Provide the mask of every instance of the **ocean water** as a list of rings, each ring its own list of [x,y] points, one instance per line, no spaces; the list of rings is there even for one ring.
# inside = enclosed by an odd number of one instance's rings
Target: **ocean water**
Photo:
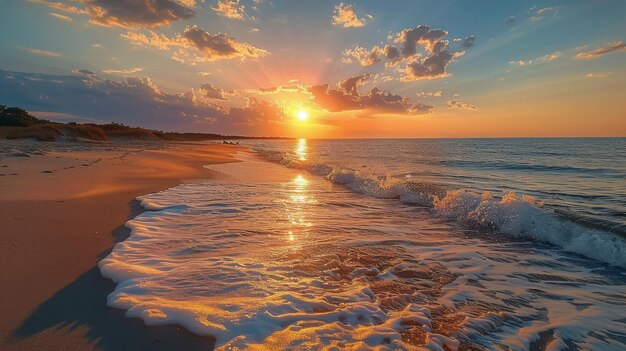
[[[220,350],[371,350],[624,350],[626,346],[626,181],[626,139],[492,139],[488,140],[294,140],[251,142],[252,153],[239,153],[240,163],[206,166],[222,175],[218,179],[189,183],[139,198],[147,211],[127,223],[132,235],[99,264],[102,274],[118,283],[107,304],[126,310],[129,317],[139,317],[149,325],[178,324],[195,333],[215,337]]]

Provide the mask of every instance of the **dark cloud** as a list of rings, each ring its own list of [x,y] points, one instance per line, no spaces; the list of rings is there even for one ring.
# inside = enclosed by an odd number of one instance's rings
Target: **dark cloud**
[[[418,27],[404,30],[397,35],[394,42],[401,44],[402,48],[402,55],[408,57],[416,54],[418,45],[423,47],[430,52],[434,52],[434,46],[438,44],[448,33],[448,32],[441,29],[432,29],[427,25],[420,25]]]
[[[387,45],[384,48],[384,53],[387,59],[394,61],[400,58],[400,52],[395,46]]]
[[[511,25],[515,24],[516,20],[517,19],[513,16],[508,17],[505,21],[505,24],[510,25]]]
[[[93,72],[86,70],[76,70],[77,75],[50,75],[33,73],[13,72],[0,70],[0,93],[4,104],[18,106],[31,111],[46,111],[47,115],[62,114],[69,116],[76,116],[76,120],[96,120],[121,123],[155,129],[166,130],[253,134],[269,130],[262,126],[277,126],[284,118],[284,113],[280,107],[260,99],[249,99],[247,105],[230,108],[216,104],[207,94],[211,87],[219,92],[221,89],[205,84],[198,89],[194,89],[178,94],[166,93],[147,77],[128,77],[122,81],[114,81],[97,77]],[[275,128],[273,133],[281,133]],[[210,95],[215,96],[214,90]]]
[[[239,41],[232,37],[222,33],[212,34],[195,25],[190,27],[186,27],[182,33],[170,38],[166,35],[150,32],[150,37],[142,33],[130,32],[121,35],[135,45],[154,47],[163,50],[171,50],[178,49],[172,54],[172,59],[180,62],[193,64],[197,63],[214,61],[223,59],[244,58],[256,58],[265,56],[269,54],[267,51]]]
[[[378,113],[391,113],[414,114],[425,113],[430,112],[433,107],[422,103],[411,104],[406,96],[405,97],[387,92],[377,87],[372,88],[367,94],[361,95],[358,91],[358,87],[364,84],[371,77],[368,73],[351,77],[339,83],[336,89],[330,89],[329,84],[322,84],[313,86],[309,88],[309,92],[313,95],[313,100],[316,104],[330,112],[336,112],[356,110],[364,110],[373,114]]]
[[[615,42],[609,43],[603,47],[590,51],[578,53],[575,57],[577,59],[587,59],[599,57],[612,52],[626,51],[626,44],[622,41],[617,41]]]
[[[472,47],[474,45],[475,39],[475,38],[474,34],[463,39],[462,43],[463,47],[468,48]]]
[[[169,24],[176,21],[193,17],[195,14],[193,10],[175,1],[169,0],[83,0],[87,11],[91,17],[91,21],[98,24],[108,26],[115,26],[128,28],[145,27],[151,28]]]

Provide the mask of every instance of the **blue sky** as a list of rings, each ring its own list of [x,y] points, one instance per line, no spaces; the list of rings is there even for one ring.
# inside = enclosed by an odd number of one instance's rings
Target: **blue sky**
[[[20,1],[10,0],[0,3],[0,104],[21,106],[42,117],[65,120],[115,122],[169,130],[321,137],[543,136],[626,135],[625,97],[626,27],[626,1],[343,1],[304,1],[205,0],[131,0]],[[305,122],[292,118],[302,109],[311,117]],[[401,50],[399,57],[386,56],[391,48]],[[411,52],[401,52],[406,45],[418,48]]]

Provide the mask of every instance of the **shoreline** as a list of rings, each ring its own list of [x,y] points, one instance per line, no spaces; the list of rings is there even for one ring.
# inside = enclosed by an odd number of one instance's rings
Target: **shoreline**
[[[228,145],[187,142],[171,142],[166,144],[140,143],[116,144],[112,150],[86,144],[59,145],[47,144],[52,149],[11,158],[0,154],[0,182],[0,222],[4,229],[0,239],[0,285],[11,288],[0,291],[0,312],[4,317],[0,323],[0,348],[5,350],[48,349],[78,350],[91,349],[113,350],[134,349],[212,349],[214,339],[196,336],[177,326],[147,327],[140,319],[124,317],[124,311],[106,307],[106,297],[116,285],[101,276],[97,267],[98,261],[107,255],[116,243],[127,238],[130,232],[124,225],[126,221],[145,211],[135,197],[164,190],[193,179],[218,179],[221,175],[204,167],[209,164],[237,162],[234,154],[247,148]]]

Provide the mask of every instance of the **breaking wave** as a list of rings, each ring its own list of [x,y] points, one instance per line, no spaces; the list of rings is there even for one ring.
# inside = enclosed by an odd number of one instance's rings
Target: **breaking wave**
[[[543,202],[527,195],[518,195],[512,190],[497,196],[488,192],[482,193],[461,189],[446,189],[441,186],[395,178],[388,175],[382,176],[360,171],[345,167],[303,161],[292,158],[289,153],[272,150],[253,148],[262,157],[290,168],[300,169],[342,185],[355,192],[379,198],[396,199],[404,203],[431,208],[434,213],[473,227],[495,230],[512,237],[536,240],[551,243],[569,252],[578,254],[613,265],[626,268],[626,239],[618,233],[606,231],[601,225],[583,225],[575,223],[564,215],[544,206]]]

